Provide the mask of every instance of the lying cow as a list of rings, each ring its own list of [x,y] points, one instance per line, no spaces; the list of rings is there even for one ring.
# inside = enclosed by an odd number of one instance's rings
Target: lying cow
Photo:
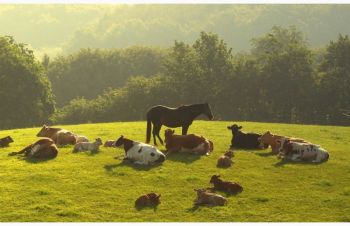
[[[271,133],[269,132],[271,131],[268,131],[262,135],[259,139],[259,142],[261,147],[268,146],[270,145],[272,150],[272,153],[277,154],[280,152],[281,147],[281,143],[283,140],[284,139],[288,139],[291,141],[302,143],[310,143],[300,138],[291,138],[283,136],[275,135]]]
[[[73,151],[73,153],[81,152],[86,151],[91,151],[91,153],[95,153],[99,151],[99,146],[103,145],[102,144],[102,140],[99,138],[98,138],[94,141],[96,142],[80,142],[75,144]]]
[[[165,146],[169,153],[173,152],[190,153],[204,155],[204,154],[209,155],[209,153],[213,151],[213,143],[207,139],[202,136],[198,136],[194,134],[184,135],[174,135],[175,131],[170,129],[166,129],[168,130],[165,130],[165,140],[166,146]]]
[[[75,135],[76,139],[76,143],[87,142],[89,142],[88,138],[86,136],[80,135]]]
[[[113,140],[107,140],[106,142],[105,140],[104,147],[115,147],[115,142],[117,141]]]
[[[138,210],[139,209],[146,207],[154,207],[160,204],[160,193],[159,195],[155,193],[149,193],[144,195],[143,195],[138,198],[135,202],[135,206]]]
[[[150,165],[155,163],[159,163],[164,162],[166,158],[164,154],[156,148],[155,147],[148,144],[143,143],[130,140],[131,139],[124,138],[124,136],[120,136],[115,143],[115,147],[123,146],[125,153],[124,161],[125,160],[129,160],[136,164],[145,165]]]
[[[24,154],[24,157],[32,159],[52,159],[56,157],[58,153],[58,149],[55,144],[53,140],[49,138],[42,138],[34,143],[29,145],[20,151],[18,152],[13,152],[8,154],[11,156],[13,155]]]
[[[234,154],[233,150],[228,150],[227,152],[220,156],[217,162],[217,167],[219,167],[226,168],[231,166],[232,164],[232,159],[234,155]]]
[[[232,194],[238,193],[243,191],[243,187],[239,184],[234,182],[224,181],[219,178],[221,176],[219,175],[213,175],[211,178],[210,183],[213,183],[214,187],[213,189],[215,190],[222,191],[227,193]]]
[[[316,163],[322,162],[323,161],[327,161],[329,158],[329,153],[324,149],[317,145],[312,144],[308,143],[300,143],[292,141],[289,139],[283,139],[281,145],[280,153],[279,153],[278,157],[293,161],[310,161]]]
[[[55,144],[59,145],[76,144],[76,135],[69,131],[59,128],[53,128],[45,125],[44,124],[42,128],[37,135],[37,137],[47,137],[52,139],[55,143]]]
[[[261,136],[260,134],[254,133],[245,133],[239,130],[243,129],[242,128],[242,126],[237,126],[239,125],[235,124],[231,126],[228,126],[227,128],[232,131],[232,135],[233,135],[231,142],[231,148],[251,149],[264,149],[268,147],[267,145],[262,147],[260,145],[259,139]]]
[[[205,189],[195,189],[193,190],[197,192],[197,197],[194,201],[194,205],[201,205],[218,206],[222,206],[227,204],[227,199],[224,197],[220,195],[213,193],[209,192]]]
[[[10,145],[8,144],[14,142],[12,138],[9,136],[5,137],[0,139],[0,147],[7,147]]]

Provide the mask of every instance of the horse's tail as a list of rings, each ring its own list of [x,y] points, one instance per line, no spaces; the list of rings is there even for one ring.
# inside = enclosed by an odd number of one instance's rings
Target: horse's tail
[[[152,127],[151,120],[149,115],[149,111],[147,114],[147,124],[146,139],[146,143],[150,143],[151,137],[151,131]]]

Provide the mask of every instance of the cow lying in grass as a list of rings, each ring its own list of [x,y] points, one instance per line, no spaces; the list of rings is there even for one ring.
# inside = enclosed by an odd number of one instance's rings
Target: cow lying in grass
[[[92,151],[90,152],[95,153],[99,151],[99,146],[102,145],[102,140],[99,138],[98,138],[94,141],[96,142],[80,142],[75,144],[73,151],[73,153],[81,152],[86,151]]]
[[[88,138],[86,136],[80,135],[75,135],[76,139],[76,143],[87,142],[89,142]]]
[[[45,125],[44,124],[42,128],[37,135],[37,137],[47,137],[52,139],[55,143],[55,144],[60,145],[75,144],[76,142],[76,135],[69,131],[59,128],[53,128]]]
[[[138,210],[139,209],[146,207],[155,207],[160,204],[160,193],[159,195],[155,193],[149,193],[144,195],[143,195],[138,198],[135,202],[135,206]]]
[[[231,166],[232,164],[232,158],[234,155],[234,154],[233,150],[229,150],[221,156],[219,158],[217,162],[217,167],[219,167],[226,168]]]
[[[245,133],[239,130],[243,129],[242,128],[242,126],[238,126],[237,124],[233,124],[232,126],[228,126],[227,128],[232,131],[232,135],[233,135],[231,142],[231,148],[251,149],[263,149],[269,147],[267,146],[260,147],[259,139],[261,135],[256,133]]]
[[[207,139],[202,136],[198,136],[194,134],[184,135],[174,135],[175,131],[170,129],[166,129],[168,130],[165,130],[165,140],[166,146],[165,146],[168,151],[168,154],[172,152],[191,153],[193,154],[208,155],[213,151],[213,143]]]
[[[125,153],[124,161],[125,160],[129,160],[136,164],[145,165],[150,165],[163,162],[166,158],[164,154],[156,148],[155,147],[148,144],[143,143],[130,140],[131,139],[124,138],[124,136],[120,136],[115,143],[115,146],[118,147],[123,146]]]
[[[272,153],[277,154],[280,152],[281,144],[282,140],[285,139],[289,139],[290,141],[302,143],[310,143],[300,138],[291,138],[283,136],[275,135],[271,133],[269,132],[271,131],[268,131],[262,135],[259,139],[260,146],[269,146],[270,144],[272,151]]]
[[[329,153],[318,145],[316,145],[308,143],[300,143],[292,141],[289,139],[282,139],[281,142],[281,146],[280,151],[278,157],[281,158],[293,161],[310,161],[316,163],[322,162],[323,161],[327,161],[329,158]]]
[[[209,192],[205,189],[195,189],[193,190],[197,192],[197,197],[194,201],[194,205],[200,205],[219,206],[223,206],[227,204],[227,199],[224,197],[220,195],[213,193]]]
[[[115,147],[115,142],[117,141],[113,140],[107,140],[106,142],[105,140],[104,147]]]
[[[5,137],[0,139],[0,147],[8,147],[10,143],[14,142],[12,138],[9,136]]]
[[[237,183],[224,181],[219,178],[221,176],[219,175],[213,175],[211,178],[210,183],[213,183],[214,185],[213,191],[214,190],[216,190],[225,192],[231,194],[235,194],[243,191],[243,187],[239,184]]]
[[[15,155],[24,154],[24,157],[32,159],[52,159],[56,157],[58,153],[58,149],[51,138],[42,138],[34,143],[29,145],[20,151],[18,152],[13,152],[9,154],[10,156]]]

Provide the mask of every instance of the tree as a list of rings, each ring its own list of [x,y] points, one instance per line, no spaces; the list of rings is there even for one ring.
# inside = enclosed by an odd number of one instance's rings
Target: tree
[[[50,84],[44,72],[42,65],[38,62],[35,59],[32,51],[23,44],[15,42],[13,38],[9,36],[0,37],[0,95],[1,103],[0,114],[1,118],[0,123],[0,128],[8,128],[30,126],[36,125],[44,123],[53,112],[54,110],[54,102]]]

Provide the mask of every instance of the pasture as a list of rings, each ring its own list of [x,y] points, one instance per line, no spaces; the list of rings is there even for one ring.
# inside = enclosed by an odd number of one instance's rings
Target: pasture
[[[232,135],[226,127],[233,122],[213,121],[195,121],[188,131],[208,138],[214,142],[214,152],[209,156],[201,156],[178,154],[171,155],[162,165],[155,167],[143,167],[126,164],[113,157],[123,155],[124,151],[120,148],[106,148],[102,146],[98,154],[82,153],[72,153],[73,146],[60,147],[57,159],[40,162],[33,162],[19,159],[15,156],[7,156],[9,152],[16,151],[37,140],[35,136],[41,128],[34,128],[0,131],[0,138],[9,135],[16,141],[7,148],[0,148],[0,222],[54,221],[97,222],[101,221],[116,222],[162,222],[182,222],[186,221],[223,222],[289,221],[314,222],[335,221],[350,222],[350,127],[298,125],[267,123],[237,122],[243,126],[243,131],[252,131],[261,133],[269,130],[273,133],[303,138],[321,146],[328,150],[330,154],[329,161],[321,164],[282,162],[269,153],[271,149],[251,151],[236,150],[233,166],[226,169],[216,168],[216,162],[219,156],[229,148]],[[85,135],[91,140],[100,137],[103,141],[117,138],[122,134],[128,138],[145,142],[146,122],[117,122],[109,123],[59,126],[75,133]],[[222,179],[238,182],[244,187],[244,191],[238,195],[228,196],[223,193],[217,192],[228,198],[228,205],[221,207],[204,207],[194,208],[193,204],[196,194],[192,189],[210,187],[209,181],[212,174],[220,174]],[[152,191],[161,194],[161,203],[156,209],[148,208],[139,211],[134,208],[134,202],[138,196]],[[160,134],[164,138],[164,126]],[[179,134],[181,128],[177,128],[175,133]],[[164,146],[158,146],[159,150],[164,150]]]

